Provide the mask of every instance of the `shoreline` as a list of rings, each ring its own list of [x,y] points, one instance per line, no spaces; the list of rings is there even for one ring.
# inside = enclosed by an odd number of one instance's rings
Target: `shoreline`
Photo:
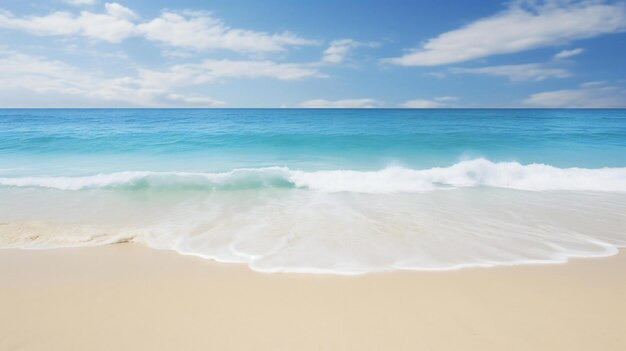
[[[0,249],[0,331],[0,350],[135,349],[304,350],[335,349],[358,350],[413,350],[418,349],[441,350],[623,350],[626,346],[626,260],[624,250],[611,257],[574,259],[565,264],[505,266],[444,271],[404,271],[348,276],[321,274],[267,274],[255,272],[244,265],[218,263],[169,251],[154,250],[130,244],[99,247],[43,250]]]

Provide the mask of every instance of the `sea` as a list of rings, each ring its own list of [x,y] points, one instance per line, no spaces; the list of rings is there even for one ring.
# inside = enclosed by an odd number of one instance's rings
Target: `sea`
[[[259,272],[354,274],[407,270],[444,270],[505,265],[563,263],[574,257],[600,257],[613,255],[626,245],[626,109],[0,109],[0,248],[47,249],[130,243],[223,262],[244,264]]]

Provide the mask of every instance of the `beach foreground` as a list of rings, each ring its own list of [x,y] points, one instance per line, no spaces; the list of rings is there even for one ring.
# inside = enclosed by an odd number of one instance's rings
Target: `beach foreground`
[[[151,250],[136,245],[123,244],[96,248],[42,250],[0,250],[0,350],[131,350],[213,349],[222,350],[589,350],[624,350],[626,346],[626,257],[623,253],[607,258],[574,260],[565,265],[538,265],[469,269],[445,272],[399,272],[349,276],[302,274],[264,274],[251,271],[244,265],[223,264],[166,251]]]

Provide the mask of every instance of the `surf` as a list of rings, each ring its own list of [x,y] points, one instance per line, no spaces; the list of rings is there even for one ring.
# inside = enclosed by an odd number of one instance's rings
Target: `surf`
[[[321,170],[313,171],[293,170],[286,167],[275,167],[236,169],[231,171],[206,173],[198,172],[165,172],[131,171],[72,177],[8,177],[0,178],[0,186],[11,187],[34,187],[73,191],[99,188],[137,190],[145,189],[182,190],[231,190],[273,188],[293,188],[306,189],[324,192],[350,192],[376,194],[393,193],[414,193],[454,188],[475,187],[481,186],[532,191],[548,191],[552,190],[626,192],[626,167],[618,168],[559,168],[545,164],[523,164],[516,162],[495,162],[485,159],[474,159],[459,162],[448,167],[438,167],[426,169],[413,169],[395,166],[373,171],[339,170]]]

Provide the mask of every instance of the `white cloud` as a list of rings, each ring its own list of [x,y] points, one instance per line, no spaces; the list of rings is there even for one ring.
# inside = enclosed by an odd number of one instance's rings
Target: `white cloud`
[[[95,104],[102,102],[119,102],[139,106],[168,106],[172,105],[207,106],[215,106],[224,103],[210,97],[178,93],[178,89],[217,81],[229,78],[269,78],[283,80],[291,80],[324,76],[316,70],[305,65],[263,61],[206,60],[199,63],[175,65],[163,70],[139,68],[134,75],[118,77],[109,77],[92,72],[86,72],[65,63],[28,55],[12,51],[4,51],[0,50],[0,90],[7,99],[7,94],[14,90],[27,91],[43,94],[55,94],[88,99]],[[5,104],[10,103],[8,99]]]
[[[443,96],[439,97],[435,97],[434,100],[442,102],[457,101],[458,99],[458,97],[450,96]]]
[[[135,33],[135,25],[130,21],[136,17],[133,11],[117,3],[105,3],[105,12],[98,14],[86,11],[82,11],[78,16],[67,12],[56,12],[42,16],[37,16],[17,17],[6,11],[0,11],[0,28],[4,28],[22,30],[33,34],[42,36],[59,35],[78,35],[110,42],[119,42],[129,37]]]
[[[137,84],[146,87],[160,87],[169,86],[192,85],[215,81],[225,78],[272,78],[282,80],[294,80],[312,77],[323,77],[323,75],[316,70],[305,65],[289,63],[277,63],[270,61],[246,61],[224,60],[206,60],[197,64],[183,64],[175,65],[163,71],[159,71],[146,69],[140,69],[137,80]]]
[[[344,62],[348,57],[351,51],[357,48],[361,47],[365,47],[374,48],[380,46],[380,43],[376,42],[362,42],[351,39],[339,39],[331,42],[328,48],[324,51],[320,63],[326,63],[335,64]]]
[[[66,12],[54,12],[47,15],[18,17],[9,12],[0,10],[0,28],[5,28],[25,31],[39,36],[76,35],[111,42],[118,42],[133,36],[140,36],[152,41],[162,43],[173,47],[197,50],[224,49],[238,52],[257,53],[283,51],[288,46],[307,45],[316,44],[313,41],[301,38],[288,32],[275,34],[229,27],[220,20],[204,12],[176,12],[168,11],[161,13],[159,17],[146,21],[140,22],[138,17],[132,10],[117,3],[106,3],[104,13],[96,13],[88,11],[82,11],[78,14]]]
[[[458,29],[443,33],[436,37],[429,39],[422,47],[411,51],[402,56],[383,60],[389,63],[406,66],[432,66],[466,61],[498,54],[513,53],[536,48],[560,44],[578,39],[588,38],[603,34],[624,31],[626,27],[626,8],[624,3],[608,4],[602,1],[591,0],[587,1],[555,0],[536,1],[515,1],[508,9],[491,17],[483,18]]]
[[[334,100],[315,99],[311,100],[305,101],[300,104],[300,107],[309,108],[373,108],[378,107],[382,105],[382,103],[376,100],[372,99],[356,99]]]
[[[592,87],[597,87],[610,85],[608,81],[591,81],[587,82],[580,84],[580,87],[585,87],[583,88]]]
[[[568,50],[564,50],[554,55],[553,59],[558,60],[569,58],[580,54],[586,51],[582,48],[576,48],[574,49]]]
[[[451,73],[460,74],[476,74],[498,76],[505,77],[513,81],[540,81],[549,78],[565,78],[571,76],[570,72],[561,68],[551,67],[545,64],[533,63],[531,64],[505,65],[497,66],[492,66],[473,68],[454,68],[450,70]]]
[[[188,106],[208,106],[210,107],[223,105],[224,103],[223,101],[214,99],[209,97],[199,96],[193,96],[177,94],[166,94],[162,97],[164,97],[166,102],[177,103]]]
[[[524,104],[529,106],[558,108],[562,107],[567,108],[598,108],[621,107],[626,107],[626,88],[609,84],[605,82],[590,82],[580,85],[578,88],[543,92],[533,94],[523,101]]]
[[[10,95],[16,91],[27,92],[49,96],[63,96],[75,101],[87,100],[91,104],[149,106],[216,106],[224,102],[209,97],[178,94],[172,91],[170,86],[153,84],[140,84],[141,80],[135,77],[125,77],[111,78],[90,72],[86,72],[65,63],[9,51],[0,53],[0,67],[4,67],[0,72],[0,87],[2,104],[6,106],[12,104]],[[29,107],[40,106],[33,96],[33,101],[27,101]]]
[[[425,99],[413,99],[415,100],[411,100],[407,101],[401,105],[401,107],[408,108],[439,108],[444,107],[447,105],[446,104],[440,101],[429,100]]]
[[[138,17],[132,10],[117,3],[105,3],[105,9],[108,14],[116,18],[119,18],[134,19]]]
[[[94,80],[89,77],[78,77],[74,68],[68,65],[58,61],[50,61],[27,55],[13,52],[4,52],[0,57],[0,66],[3,68],[0,74],[0,80],[3,89],[10,88],[25,88],[36,92],[63,91],[70,93],[82,90],[81,88]]]
[[[324,51],[323,56],[321,61],[327,63],[340,63],[344,61],[348,55],[350,50],[365,45],[372,45],[370,44],[366,44],[350,39],[340,39],[332,41],[329,47]]]
[[[76,6],[92,5],[96,3],[98,1],[96,0],[64,0],[65,3]]]
[[[229,27],[220,20],[213,17],[209,13],[197,12],[164,12],[159,17],[138,25],[137,30],[148,39],[154,41],[177,47],[200,50],[211,49],[226,49],[241,52],[262,52],[283,51],[286,46],[315,44],[314,42],[294,35],[290,33],[273,34]]]

